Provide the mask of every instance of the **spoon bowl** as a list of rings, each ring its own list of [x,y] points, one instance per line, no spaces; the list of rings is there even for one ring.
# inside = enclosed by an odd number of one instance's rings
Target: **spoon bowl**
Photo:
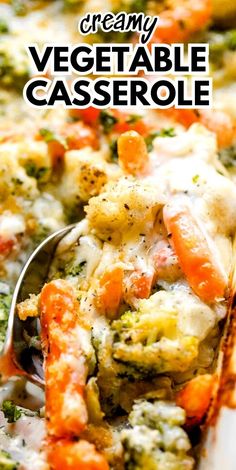
[[[28,318],[24,321],[20,320],[17,314],[16,309],[17,304],[28,298],[30,294],[39,294],[43,286],[47,279],[51,262],[55,253],[56,248],[61,239],[69,233],[74,228],[76,224],[72,224],[52,234],[48,237],[37,247],[28,260],[23,269],[20,275],[13,294],[10,310],[6,337],[2,353],[2,358],[8,358],[13,364],[17,374],[25,376],[28,380],[42,387],[44,386],[43,358],[42,351],[33,345],[29,345],[26,338],[32,338],[40,336],[40,322],[38,318]]]

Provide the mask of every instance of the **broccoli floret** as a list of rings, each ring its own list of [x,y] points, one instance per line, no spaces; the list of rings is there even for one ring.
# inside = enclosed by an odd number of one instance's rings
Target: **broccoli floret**
[[[24,85],[30,77],[30,73],[29,69],[28,58],[25,50],[20,46],[16,46],[16,41],[12,42],[11,40],[5,40],[0,42],[0,84],[5,87],[10,87],[14,88],[18,91],[21,91]]]
[[[64,0],[64,7],[68,9],[75,8],[79,8],[77,7],[82,6],[83,0]]]
[[[224,32],[213,32],[208,34],[208,40],[210,48],[210,59],[213,64],[220,68],[223,64],[223,57],[225,52],[230,51],[236,51],[236,29],[233,30],[231,30]]]
[[[222,149],[219,153],[219,158],[221,162],[226,168],[230,170],[235,169],[236,165],[236,146],[234,146],[224,149]]]
[[[7,20],[4,18],[0,18],[0,34],[5,34],[9,32],[9,28]]]
[[[15,405],[11,400],[4,400],[2,404],[1,411],[3,412],[4,416],[7,420],[8,423],[13,423],[17,421],[21,416],[21,412],[20,408]]]
[[[119,367],[113,359],[112,354],[112,338],[113,338],[110,327],[105,318],[99,318],[94,322],[92,334],[92,341],[94,349],[95,349],[98,363],[98,384],[100,391],[101,403],[103,409],[108,416],[113,416],[119,405],[119,393],[121,384],[121,380],[118,375],[119,371]]]
[[[103,128],[104,132],[104,133],[108,134],[107,133],[111,132],[114,126],[118,121],[118,120],[114,115],[109,112],[105,110],[102,110],[100,114],[100,122]]]
[[[114,360],[112,352],[113,338],[113,333],[110,325],[105,318],[100,317],[93,323],[92,342],[96,352],[98,369],[97,378],[97,382],[100,392],[100,400],[103,410],[108,417],[114,417],[114,414],[124,413],[130,412],[134,401],[141,396],[147,395],[154,399],[170,399],[172,395],[171,388],[171,381],[168,377],[158,376],[153,379],[151,375],[142,377],[139,371],[135,371],[130,365],[120,363]]]
[[[0,352],[2,348],[5,340],[5,337],[7,328],[9,312],[11,301],[12,296],[9,294],[0,293]]]
[[[40,182],[44,181],[45,176],[47,175],[50,169],[47,167],[39,167],[32,161],[28,161],[25,166],[25,170],[28,176],[32,177],[36,179]]]
[[[190,293],[182,291],[158,291],[148,299],[139,300],[137,311],[124,313],[120,318],[110,323],[104,319],[97,320],[93,326],[93,344],[97,354],[98,364],[98,385],[100,389],[103,409],[109,416],[119,411],[119,407],[126,410],[126,405],[122,404],[121,395],[121,390],[125,388],[126,384],[139,383],[136,390],[140,390],[140,395],[137,393],[134,399],[138,398],[145,390],[142,385],[147,382],[152,383],[162,374],[167,372],[172,373],[186,371],[191,368],[198,356],[200,342],[205,339],[215,323],[215,313],[197,297]]]
[[[27,14],[28,10],[27,2],[24,0],[11,0],[11,3],[15,14],[19,16],[25,16]]]
[[[17,470],[19,464],[11,458],[10,454],[9,453],[5,451],[0,449],[0,470]]]
[[[144,400],[140,400],[135,403],[132,411],[129,416],[129,421],[132,428],[121,431],[121,441],[123,445],[125,465],[125,470],[190,470],[193,466],[193,459],[186,454],[190,448],[190,443],[187,434],[181,427],[185,421],[185,414],[183,410],[170,402],[158,401],[151,403]]]
[[[195,334],[191,335],[179,328],[180,317],[182,307],[180,303],[178,306],[178,299],[175,292],[167,292],[161,291],[154,294],[147,300],[143,300],[139,302],[139,309],[135,312],[127,312],[122,315],[119,320],[113,321],[112,328],[114,334],[113,353],[114,359],[119,362],[128,365],[133,371],[135,378],[138,374],[142,376],[149,375],[154,376],[161,373],[184,371],[188,369],[194,359],[197,357],[199,341]],[[196,312],[197,305],[191,302],[191,298],[186,299],[190,310],[194,307]]]

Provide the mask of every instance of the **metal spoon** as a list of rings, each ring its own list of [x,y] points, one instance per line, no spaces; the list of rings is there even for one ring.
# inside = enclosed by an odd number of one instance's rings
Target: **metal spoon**
[[[41,243],[32,254],[28,260],[21,273],[15,288],[10,309],[6,338],[2,353],[2,358],[10,358],[16,370],[16,374],[22,375],[32,382],[42,387],[44,386],[43,359],[42,352],[34,347],[30,347],[26,340],[27,335],[31,337],[39,336],[40,332],[40,321],[36,318],[29,318],[24,321],[20,320],[16,312],[16,307],[18,303],[29,297],[29,294],[38,294],[47,279],[49,268],[57,246],[61,239],[74,228],[76,224],[72,224],[52,234]]]

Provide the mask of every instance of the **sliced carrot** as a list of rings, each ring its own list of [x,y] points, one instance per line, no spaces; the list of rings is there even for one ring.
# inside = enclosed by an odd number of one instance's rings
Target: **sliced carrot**
[[[214,375],[207,374],[203,375],[200,375],[191,380],[186,384],[182,390],[177,393],[176,398],[176,404],[181,407],[186,411],[187,423],[189,425],[195,425],[200,423],[204,417],[209,407],[216,379]]]
[[[0,355],[0,366],[1,380],[3,383],[14,376],[19,375],[24,375],[24,372],[18,369],[15,365],[13,361],[14,354],[11,347],[10,351],[9,349],[7,353],[7,354]]]
[[[216,134],[219,148],[226,148],[232,145],[236,136],[236,129],[235,118],[233,121],[233,118],[225,112],[218,110],[201,110],[201,123],[207,127],[211,131],[215,132]]]
[[[213,302],[220,298],[224,297],[225,290],[227,285],[226,277],[217,265],[213,254],[209,246],[206,238],[187,204],[179,199],[173,199],[169,204],[164,207],[163,213],[165,225],[170,236],[170,240],[179,259],[180,265],[191,287],[196,294],[206,302]]]
[[[133,297],[139,299],[149,298],[151,291],[153,280],[153,274],[148,273],[144,273],[141,271],[135,271],[130,275],[129,280],[128,293],[127,293],[129,297]]]
[[[69,440],[62,440],[55,442],[49,442],[47,449],[48,461],[52,470],[109,470],[109,466],[104,456],[98,452],[96,450],[94,445],[83,440],[77,442]]]
[[[87,375],[87,366],[80,346],[84,325],[79,325],[78,316],[79,305],[72,288],[65,280],[57,280],[46,284],[42,290],[40,298],[41,321],[42,331],[42,341],[45,359],[46,403],[46,410],[47,426],[49,434],[58,437],[68,437],[79,434],[86,427],[87,421],[87,410],[84,398],[84,391]]]
[[[194,2],[183,0],[172,0],[171,4],[172,8],[166,8],[159,16],[159,22],[151,41],[153,43],[157,42],[166,43],[175,43],[188,41],[193,34],[202,30],[210,21],[212,13],[212,0],[198,0],[198,2]]]
[[[145,137],[149,134],[150,130],[150,126],[147,125],[141,118],[136,120],[134,118],[134,122],[132,122],[132,115],[130,115],[119,110],[114,109],[116,110],[113,110],[113,115],[117,118],[117,122],[114,126],[113,130],[118,133],[121,134],[128,131],[132,131],[132,130],[137,132],[141,135]]]
[[[69,150],[78,150],[87,146],[89,146],[96,150],[98,147],[98,141],[96,131],[89,126],[85,124],[81,121],[66,125],[61,132],[66,141]]]
[[[53,165],[57,164],[58,161],[62,160],[66,151],[66,145],[57,140],[53,140],[47,143],[48,147],[48,149],[52,162]]]
[[[81,119],[84,123],[92,126],[96,125],[97,122],[100,114],[100,110],[91,106],[85,109],[74,108],[70,110],[70,116],[77,119]]]
[[[134,175],[138,175],[144,173],[147,168],[149,160],[148,152],[144,138],[139,134],[135,131],[129,131],[122,134],[118,139],[118,153],[119,163],[122,168],[128,173]]]
[[[12,251],[14,247],[16,241],[14,238],[6,239],[0,236],[0,255],[5,257],[9,255]]]
[[[116,314],[120,304],[122,296],[122,292],[123,272],[122,268],[116,267],[108,270],[103,274],[100,280],[100,289],[98,293],[98,297],[97,302],[98,306],[107,316],[112,317]]]
[[[166,110],[165,111],[166,116],[171,118],[182,125],[187,128],[191,126],[193,123],[200,122],[201,116],[199,111],[195,109],[182,109],[170,108]],[[163,111],[160,112],[163,113]]]

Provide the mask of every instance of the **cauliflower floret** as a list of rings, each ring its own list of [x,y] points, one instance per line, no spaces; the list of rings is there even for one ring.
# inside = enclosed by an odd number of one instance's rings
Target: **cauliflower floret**
[[[213,310],[202,302],[192,294],[182,290],[168,292],[162,291],[156,293],[146,300],[140,300],[138,304],[138,310],[135,312],[127,312],[118,319],[112,323],[112,329],[114,333],[113,354],[115,360],[127,365],[134,370],[134,375],[141,374],[153,375],[161,373],[186,371],[191,365],[194,359],[198,356],[199,344],[205,338],[216,323],[216,316]]]
[[[122,178],[116,183],[108,183],[103,192],[98,197],[90,199],[89,204],[86,208],[87,216],[89,222],[101,238],[106,239],[109,235],[120,234],[125,231],[134,229],[137,230],[153,223],[158,210],[164,203],[164,198],[157,186],[149,183],[136,181],[131,178]]]
[[[52,166],[52,162],[50,156],[48,152],[47,144],[44,142],[30,140],[26,140],[23,142],[18,144],[18,160],[20,164],[25,168],[27,175],[36,179],[41,183],[46,183],[49,179],[51,175]]]
[[[170,402],[157,401],[152,403],[142,400],[138,400],[135,404],[129,417],[129,421],[133,428],[121,431],[121,439],[124,450],[125,470],[188,470],[192,469],[194,463],[192,458],[186,455],[190,448],[190,443],[186,433],[181,427],[185,421],[185,412],[181,408]]]
[[[17,197],[24,197],[24,199],[34,199],[39,195],[37,188],[36,181],[28,176],[24,168],[20,166],[18,162],[19,151],[18,144],[4,144],[0,146],[0,196],[2,196],[2,200],[6,201],[8,196]]]
[[[186,159],[194,157],[201,161],[207,162],[217,167],[219,164],[217,156],[217,149],[216,136],[199,123],[193,125],[185,132],[181,132],[177,135],[173,137],[158,137],[153,141],[154,149],[151,156],[154,168],[164,163],[165,164],[169,159],[178,158],[184,159],[185,164]]]
[[[65,225],[65,218],[62,204],[57,200],[49,193],[42,193],[40,197],[35,200],[31,208],[32,214],[36,219],[39,227],[46,229],[46,236],[51,232],[57,231]]]
[[[213,16],[217,23],[222,25],[230,25],[234,26],[235,24],[236,6],[235,2],[233,2],[230,0],[224,0],[223,2],[220,0],[213,0]]]
[[[100,391],[100,395],[103,411],[105,411],[107,416],[114,416],[114,412],[119,409],[130,412],[134,401],[140,397],[146,397],[156,399],[172,399],[171,379],[163,376],[158,376],[154,378],[143,375],[139,372],[135,375],[135,371],[127,364],[122,364],[115,360],[112,353],[113,341],[113,333],[108,321],[103,317],[99,317],[93,322],[92,335],[92,342],[96,352],[98,371],[98,384]]]
[[[14,37],[1,40],[0,45],[0,82],[3,86],[16,88],[17,90],[21,90],[21,89],[29,78],[30,74],[29,60],[25,49],[23,45]]]
[[[218,233],[228,235],[234,233],[236,226],[236,208],[234,202],[236,195],[236,191],[234,183],[228,178],[218,172],[216,168],[209,162],[202,161],[199,157],[201,153],[199,148],[199,155],[190,156],[186,159],[181,158],[177,155],[157,169],[155,178],[163,182],[164,187],[171,195],[187,193],[191,197],[196,215],[206,226],[207,230],[213,236]]]
[[[17,312],[20,319],[24,321],[25,320],[29,317],[37,317],[39,314],[39,310],[38,306],[39,296],[34,294],[30,294],[29,298],[25,300],[17,305]]]
[[[105,161],[101,152],[95,152],[90,148],[86,148],[81,150],[75,150],[66,152],[65,157],[64,171],[59,191],[62,199],[66,205],[71,205],[81,202],[79,201],[87,202],[90,197],[98,195],[108,180],[116,176],[117,170],[116,171],[117,166],[109,164]]]

